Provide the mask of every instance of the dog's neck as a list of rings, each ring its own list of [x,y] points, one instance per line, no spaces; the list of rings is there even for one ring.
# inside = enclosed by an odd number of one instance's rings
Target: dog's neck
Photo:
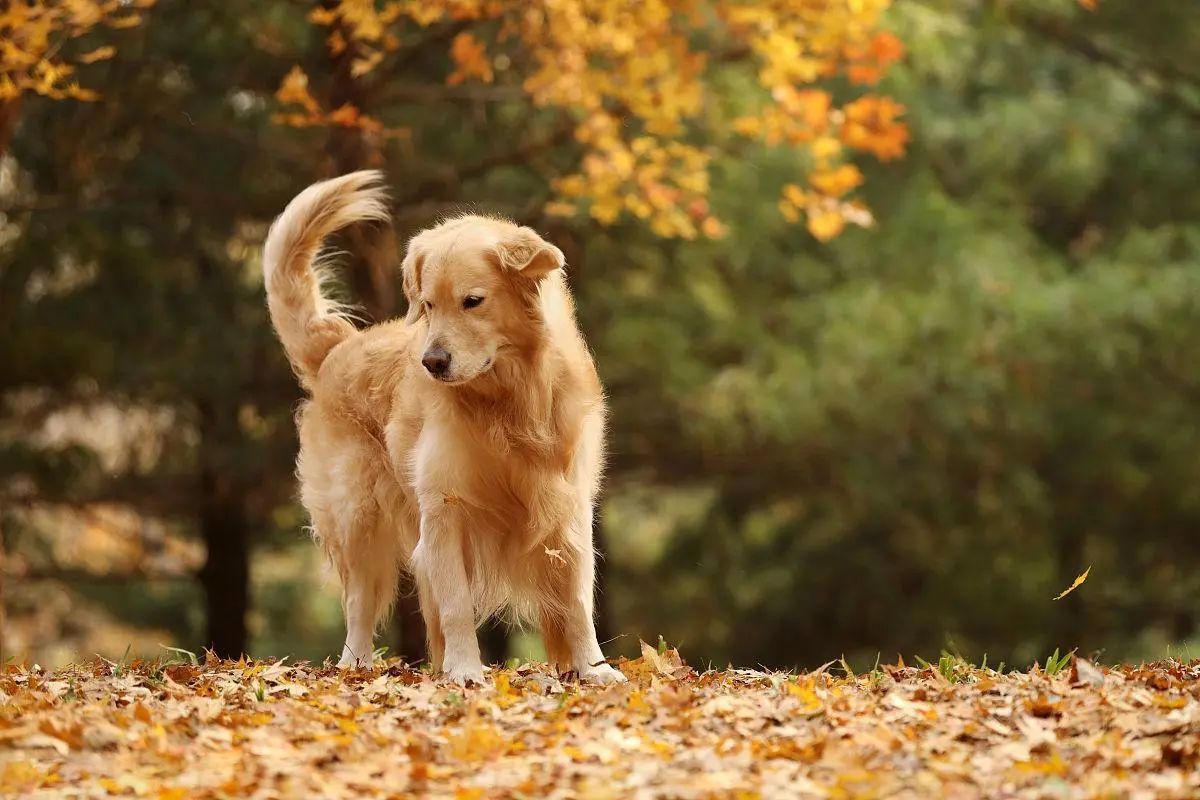
[[[536,347],[505,350],[489,373],[461,386],[447,388],[451,396],[452,412],[481,438],[501,452],[517,452],[534,461],[545,463],[564,470],[568,467],[572,443],[563,441],[565,432],[571,429],[567,411],[557,399],[568,377],[560,369],[561,359],[544,337]]]

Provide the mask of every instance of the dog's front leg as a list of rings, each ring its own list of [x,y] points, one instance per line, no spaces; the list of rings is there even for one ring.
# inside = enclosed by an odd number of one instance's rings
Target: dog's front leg
[[[436,615],[444,645],[441,668],[447,677],[460,684],[483,683],[483,673],[476,631],[473,600],[464,558],[463,519],[454,506],[443,502],[422,513],[420,540],[414,556],[414,564],[434,606],[430,615]]]
[[[563,658],[569,658],[569,664],[584,682],[603,684],[625,682],[625,676],[606,662],[597,639],[594,617],[595,556],[592,535],[592,507],[586,501],[569,528],[567,557],[556,559],[549,567],[549,595],[543,601],[542,625],[548,656],[563,668]]]

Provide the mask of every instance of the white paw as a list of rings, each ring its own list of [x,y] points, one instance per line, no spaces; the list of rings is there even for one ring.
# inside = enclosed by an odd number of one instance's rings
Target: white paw
[[[601,663],[594,665],[588,665],[579,671],[579,678],[581,682],[600,685],[608,685],[626,682],[627,678],[618,670],[606,663]]]
[[[482,686],[484,682],[482,665],[478,662],[444,666],[443,677],[448,680],[461,686],[477,685]]]
[[[357,655],[348,646],[344,648],[343,653],[338,663],[338,667],[349,669],[369,668],[373,662],[373,653],[368,650],[364,655]]]

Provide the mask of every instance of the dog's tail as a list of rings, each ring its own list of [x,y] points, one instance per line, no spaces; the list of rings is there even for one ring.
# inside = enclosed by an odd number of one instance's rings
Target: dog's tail
[[[340,229],[355,222],[387,219],[389,215],[379,171],[363,170],[311,185],[292,200],[270,228],[264,248],[263,269],[270,317],[290,361],[304,385],[308,385],[333,347],[353,334],[355,329],[338,305],[321,293],[322,273],[318,252],[325,238]]]

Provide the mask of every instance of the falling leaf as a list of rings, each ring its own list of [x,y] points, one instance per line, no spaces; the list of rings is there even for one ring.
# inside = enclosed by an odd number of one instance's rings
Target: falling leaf
[[[1072,592],[1086,581],[1090,573],[1091,565],[1083,572],[1077,576],[1072,584],[1057,596],[1054,600],[1060,600],[1064,597]]]

